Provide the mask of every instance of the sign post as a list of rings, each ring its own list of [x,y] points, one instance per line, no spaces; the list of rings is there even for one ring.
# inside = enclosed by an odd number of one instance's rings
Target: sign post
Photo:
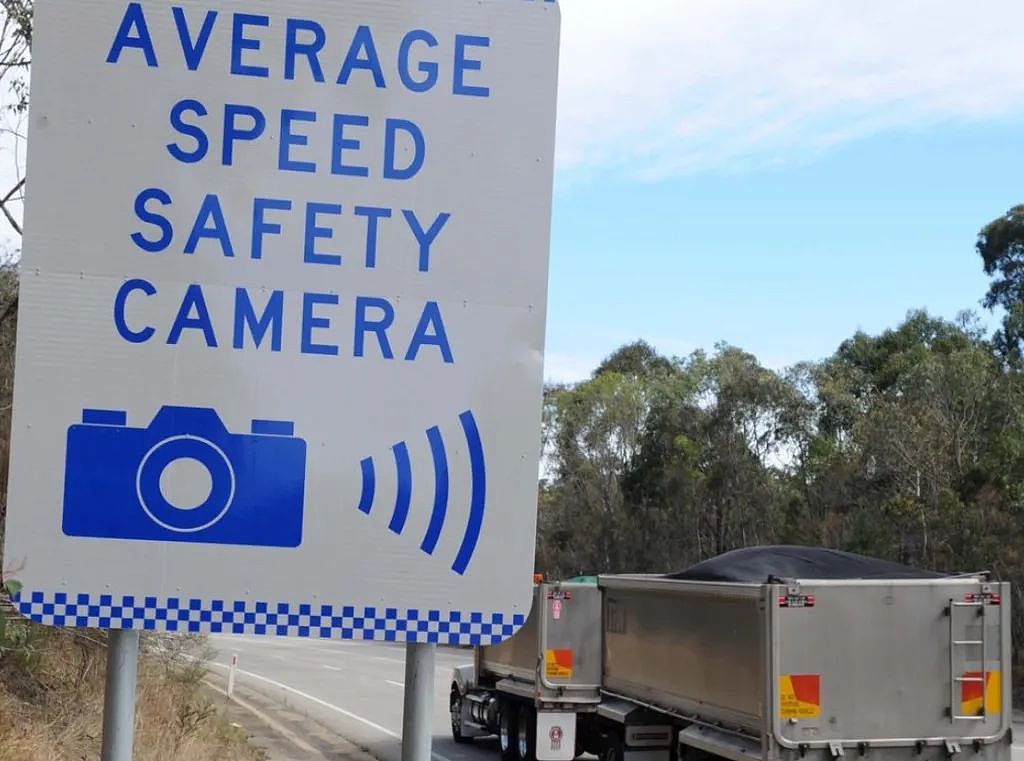
[[[56,626],[379,640],[421,645],[494,643],[512,636],[529,614],[535,534],[559,29],[558,6],[549,0],[390,0],[375,2],[222,0],[215,7],[169,0],[49,0],[36,4],[26,203],[6,554],[24,565],[24,588],[14,601],[25,616]],[[431,656],[412,646],[410,662],[427,672]]]
[[[403,719],[402,750],[401,761],[431,761],[432,739],[432,729],[431,722],[436,656],[436,644],[409,643],[406,647],[405,677]]]
[[[133,751],[137,673],[139,653],[139,632],[130,630],[115,630],[110,633],[108,650],[101,752],[101,761],[132,761]]]

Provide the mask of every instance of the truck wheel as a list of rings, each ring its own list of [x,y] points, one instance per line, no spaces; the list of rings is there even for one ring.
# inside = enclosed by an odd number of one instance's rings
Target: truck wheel
[[[466,743],[472,739],[465,736],[462,732],[462,698],[457,688],[453,686],[450,698],[450,708],[451,728],[453,740],[457,743]]]
[[[602,751],[601,749],[600,761],[623,761],[624,755],[624,746],[622,738],[616,733],[612,732],[605,736]]]
[[[516,708],[514,704],[508,701],[503,701],[500,706],[499,713],[499,743],[502,759],[506,761],[517,761],[516,724]]]
[[[519,710],[517,725],[517,748],[519,761],[536,761],[536,714],[532,706],[522,705]]]

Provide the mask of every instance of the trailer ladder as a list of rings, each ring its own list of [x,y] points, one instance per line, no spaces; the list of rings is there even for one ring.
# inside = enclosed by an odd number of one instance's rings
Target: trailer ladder
[[[947,611],[950,627],[950,683],[951,687],[949,715],[952,721],[985,721],[988,711],[987,667],[989,649],[987,639],[986,613],[987,601],[983,598],[979,600],[964,601],[950,600]],[[957,639],[957,612],[960,608],[974,610],[974,616],[981,619],[980,639]],[[958,706],[962,706],[963,688],[964,684],[980,684],[981,706],[977,714],[969,715],[958,713]],[[957,667],[957,653],[962,650],[967,651],[973,648],[981,648],[981,663],[980,676],[970,676],[966,668],[968,659],[966,652],[962,660],[965,669],[960,673]],[[964,633],[969,629],[965,624]]]

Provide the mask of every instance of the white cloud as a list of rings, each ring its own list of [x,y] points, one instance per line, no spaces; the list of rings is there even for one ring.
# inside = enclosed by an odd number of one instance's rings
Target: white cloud
[[[947,121],[983,120],[1024,113],[1024,57],[1018,54],[1020,29],[1024,28],[1024,4],[1018,0],[980,0],[971,3],[920,0],[561,0],[563,19],[558,151],[560,182],[610,168],[644,180],[711,169],[727,171],[810,159],[836,145],[893,129],[925,127]],[[18,165],[9,135],[0,134],[0,186],[7,188],[15,178]],[[17,240],[4,219],[0,220],[0,244]],[[0,128],[15,126],[6,112]],[[0,101],[9,100],[5,82]]]
[[[1024,57],[1017,55],[1020,28],[1024,27],[1024,4],[1016,0],[980,0],[974,3],[925,0],[695,0],[562,0],[563,32],[558,157],[562,179],[603,169],[619,170],[636,177],[653,178],[707,169],[736,169],[806,159],[839,144],[893,129],[923,127],[950,120],[987,119],[1024,112]]]

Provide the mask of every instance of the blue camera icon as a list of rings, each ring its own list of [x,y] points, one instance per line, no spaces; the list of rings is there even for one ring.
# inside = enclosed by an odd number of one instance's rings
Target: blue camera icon
[[[293,422],[253,420],[250,434],[231,434],[213,409],[164,406],[146,428],[128,428],[126,411],[84,409],[81,423],[70,425],[67,437],[62,531],[68,536],[270,547],[299,547],[302,537],[306,458],[306,441],[294,436]]]

